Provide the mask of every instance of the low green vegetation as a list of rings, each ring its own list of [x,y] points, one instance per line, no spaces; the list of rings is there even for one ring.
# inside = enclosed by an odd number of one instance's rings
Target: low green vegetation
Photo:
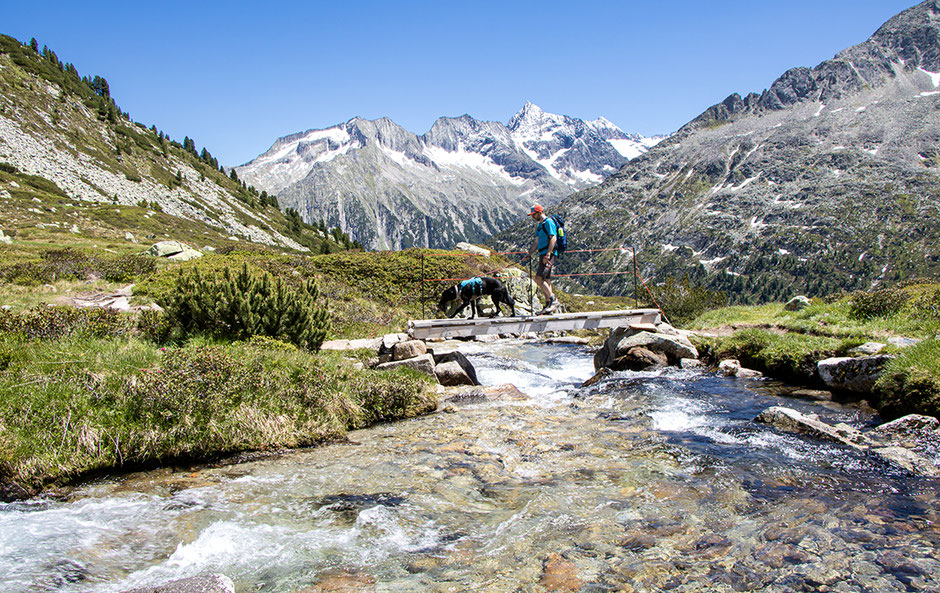
[[[436,303],[441,282],[422,282],[422,263],[425,280],[452,280],[492,271],[510,262],[462,254],[421,250],[375,253],[347,252],[308,256],[281,253],[262,247],[240,245],[176,264],[141,254],[139,247],[112,254],[87,246],[51,249],[45,244],[16,243],[0,247],[0,306],[0,351],[0,495],[7,498],[26,495],[100,471],[144,467],[181,460],[204,460],[237,453],[304,446],[343,436],[348,429],[428,412],[436,407],[436,398],[427,388],[428,378],[406,369],[382,372],[362,369],[355,365],[368,353],[317,352],[324,338],[379,335],[404,329],[405,320],[420,314],[422,296]],[[134,282],[136,304],[160,303],[164,311],[143,310],[136,313],[48,305],[89,290],[102,290]]]
[[[700,332],[696,339],[706,358],[714,362],[727,358],[736,358],[744,365],[785,380],[811,384],[819,379],[815,373],[816,362],[827,357],[849,355],[853,348],[869,341],[885,343],[890,337],[906,337],[921,340],[914,347],[898,348],[890,345],[883,351],[893,355],[875,389],[872,402],[887,416],[893,417],[909,413],[917,413],[940,416],[940,284],[928,281],[911,281],[898,286],[839,295],[826,300],[814,299],[809,306],[799,311],[787,311],[781,303],[753,307],[737,306],[708,310],[684,326]]]
[[[35,493],[48,484],[61,483],[98,470],[143,467],[178,460],[203,460],[238,452],[304,446],[343,436],[350,429],[427,412],[437,407],[435,397],[426,390],[424,377],[406,370],[387,372],[360,370],[336,353],[316,353],[270,337],[253,336],[241,341],[219,341],[199,336],[180,343],[160,342],[163,324],[159,314],[148,312],[137,317],[106,310],[84,310],[67,307],[42,307],[24,312],[0,311],[0,455],[0,494],[6,497]]]

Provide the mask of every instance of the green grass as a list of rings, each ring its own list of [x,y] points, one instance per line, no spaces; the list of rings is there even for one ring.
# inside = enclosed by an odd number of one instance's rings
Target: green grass
[[[886,417],[894,417],[910,413],[926,414],[940,417],[940,344],[936,338],[940,333],[940,285],[927,281],[916,281],[903,286],[841,296],[828,302],[816,299],[809,307],[797,312],[785,311],[782,303],[751,307],[741,306],[727,307],[703,313],[686,327],[702,330],[730,327],[738,329],[730,337],[695,338],[706,358],[713,363],[725,358],[736,358],[746,366],[768,373],[778,378],[803,383],[816,382],[815,362],[830,356],[847,356],[853,347],[868,341],[884,342],[893,335],[922,339],[920,344],[907,348],[887,347],[883,352],[894,356],[885,369],[872,394],[873,402]]]
[[[940,340],[930,339],[898,352],[896,357],[887,364],[883,374],[875,386],[881,408],[890,417],[897,417],[911,413],[930,415],[940,418]]]
[[[179,348],[162,348],[134,336],[103,337],[72,336],[56,340],[28,341],[9,333],[0,337],[0,473],[0,482],[14,482],[34,493],[47,484],[64,482],[87,473],[110,468],[148,466],[178,459],[207,459],[235,452],[311,445],[344,435],[346,430],[427,412],[437,405],[425,388],[426,379],[415,373],[357,370],[337,353],[316,355],[268,340],[216,345],[200,339]]]
[[[684,327],[701,330],[730,326],[756,325],[775,327],[794,332],[839,337],[863,337],[875,340],[893,336],[928,338],[940,332],[940,314],[937,303],[940,285],[931,283],[916,283],[899,290],[904,296],[904,301],[897,310],[884,315],[869,315],[859,316],[853,309],[854,300],[858,295],[846,295],[832,302],[814,299],[810,306],[800,311],[785,311],[783,302],[756,306],[731,306],[705,312]]]

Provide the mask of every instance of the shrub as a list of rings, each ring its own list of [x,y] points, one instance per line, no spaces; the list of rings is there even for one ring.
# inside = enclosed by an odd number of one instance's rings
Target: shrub
[[[727,302],[727,298],[724,292],[718,292],[690,284],[688,276],[679,281],[671,277],[654,291],[660,306],[670,322],[676,325],[681,325],[689,322],[705,311],[724,306]]]
[[[934,289],[922,294],[911,303],[911,307],[915,313],[920,317],[925,317],[936,321],[940,321],[940,289]]]
[[[101,260],[97,267],[101,272],[106,280],[113,282],[128,282],[136,279],[140,277],[149,275],[155,272],[157,268],[156,258],[144,256],[136,255],[127,255],[105,260]]]
[[[880,317],[887,317],[898,313],[904,306],[909,298],[908,294],[896,288],[890,288],[867,292],[860,292],[852,294],[850,308],[850,314],[854,319],[865,320]]]
[[[159,303],[165,308],[170,324],[184,336],[202,334],[223,338],[244,340],[256,335],[263,335],[285,340],[302,348],[318,350],[328,331],[329,323],[326,307],[320,304],[319,290],[314,280],[308,280],[300,287],[291,287],[279,278],[275,279],[266,272],[260,274],[250,271],[246,262],[239,273],[232,274],[230,268],[224,268],[220,277],[213,274],[204,277],[196,267],[187,272],[180,271],[174,290]]]
[[[130,317],[111,309],[82,309],[64,306],[38,306],[22,313],[17,313],[7,310],[0,310],[0,334],[15,335],[27,340],[53,340],[65,337],[97,337],[120,336],[129,334],[133,328]]]

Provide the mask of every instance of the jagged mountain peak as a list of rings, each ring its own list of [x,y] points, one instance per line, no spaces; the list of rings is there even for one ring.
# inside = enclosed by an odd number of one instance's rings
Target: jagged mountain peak
[[[415,245],[445,248],[460,240],[480,241],[514,221],[536,201],[550,206],[573,191],[598,182],[628,161],[624,151],[642,154],[648,146],[633,140],[604,118],[589,123],[579,119],[547,113],[530,101],[506,125],[464,115],[438,118],[427,133],[418,136],[402,128],[389,118],[370,120],[359,117],[325,130],[314,130],[279,139],[266,153],[236,170],[240,178],[279,197],[282,205],[297,209],[308,221],[324,220],[329,226],[339,226],[366,246],[374,248],[400,248]],[[455,206],[463,215],[453,213]]]
[[[885,23],[866,41],[846,49],[813,68],[797,67],[788,70],[761,94],[750,93],[744,97],[734,93],[720,103],[712,106],[677,132],[681,137],[699,128],[712,126],[750,113],[780,111],[798,103],[813,102],[829,104],[867,89],[881,87],[905,72],[922,71],[928,74],[940,73],[940,0],[927,0],[900,13]]]
[[[559,125],[564,123],[566,119],[574,119],[544,111],[538,106],[531,102],[527,101],[521,110],[514,115],[508,122],[507,127],[516,135],[537,135],[542,131]]]

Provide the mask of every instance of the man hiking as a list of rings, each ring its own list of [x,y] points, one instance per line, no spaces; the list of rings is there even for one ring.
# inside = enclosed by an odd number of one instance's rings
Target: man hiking
[[[558,231],[555,221],[545,215],[543,207],[538,204],[533,205],[529,214],[537,223],[535,231],[536,238],[529,250],[529,258],[538,250],[539,256],[538,264],[534,280],[547,301],[544,308],[536,314],[540,315],[549,314],[555,310],[559,304],[553,293],[553,288],[550,280],[557,253],[556,247]]]

